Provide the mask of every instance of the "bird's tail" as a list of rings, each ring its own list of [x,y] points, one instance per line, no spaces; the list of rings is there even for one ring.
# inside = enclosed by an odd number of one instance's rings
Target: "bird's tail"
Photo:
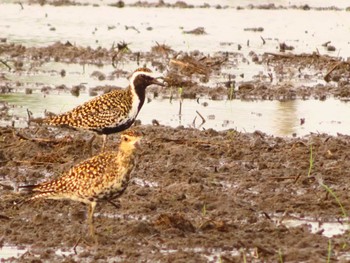
[[[37,187],[39,186],[37,185],[25,185],[23,186],[18,186],[18,188],[23,189],[25,189],[25,191],[30,192],[31,192]]]
[[[20,186],[18,187],[25,190],[27,194],[33,194],[34,192],[34,195],[29,196],[31,197],[26,197],[18,201],[17,204],[18,205],[20,206],[26,203],[37,199],[44,198],[44,199],[50,197],[54,191],[46,190],[40,190],[40,186],[42,185],[27,185],[23,186]]]

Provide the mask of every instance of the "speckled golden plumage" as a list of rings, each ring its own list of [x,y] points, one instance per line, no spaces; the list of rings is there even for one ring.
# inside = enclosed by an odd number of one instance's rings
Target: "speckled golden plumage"
[[[52,118],[47,120],[47,123],[51,125],[67,125],[72,127],[92,130],[97,129],[101,129],[114,123],[119,123],[124,119],[127,112],[130,111],[132,104],[132,91],[128,88],[123,90],[114,90],[93,99],[65,113],[55,116]]]
[[[130,178],[130,174],[134,166],[135,157],[134,156],[134,150],[140,138],[140,134],[133,130],[124,131],[121,137],[121,142],[118,151],[105,152],[86,160],[76,165],[57,179],[52,181],[39,184],[30,187],[35,195],[28,200],[33,200],[41,198],[48,199],[68,199],[85,203],[89,205],[89,210],[88,219],[90,230],[90,235],[94,237],[93,216],[94,208],[99,200],[112,198],[120,195],[126,188]]]
[[[109,134],[123,131],[130,127],[134,122],[139,112],[143,105],[145,98],[145,89],[152,84],[163,86],[163,83],[159,82],[153,75],[151,70],[147,68],[139,68],[133,72],[130,78],[130,85],[125,89],[115,90],[97,97],[67,112],[46,120],[47,124],[55,126],[69,126],[75,128],[85,129],[94,131],[105,136]],[[103,149],[104,147],[106,137],[104,137]]]

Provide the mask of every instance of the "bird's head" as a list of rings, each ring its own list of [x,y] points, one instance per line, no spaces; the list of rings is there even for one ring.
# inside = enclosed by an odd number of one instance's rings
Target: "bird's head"
[[[159,80],[163,78],[154,74],[150,69],[146,68],[140,68],[136,70],[135,70],[131,76],[130,79],[130,83],[132,87],[136,90],[143,89],[147,88],[150,85],[155,84],[153,85],[165,86],[165,84]]]
[[[142,137],[142,136],[141,132],[139,132],[133,129],[128,129],[121,134],[121,140],[120,149],[124,151],[128,151],[133,150],[139,146],[139,143]]]

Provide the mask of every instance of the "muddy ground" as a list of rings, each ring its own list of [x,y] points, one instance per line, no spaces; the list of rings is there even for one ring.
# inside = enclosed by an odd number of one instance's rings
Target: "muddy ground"
[[[94,245],[84,240],[87,233],[85,218],[86,207],[82,204],[69,201],[38,201],[17,207],[12,205],[27,195],[17,189],[18,185],[32,184],[55,177],[79,161],[88,158],[87,133],[43,127],[35,127],[20,129],[0,128],[0,190],[1,196],[0,229],[2,244],[25,246],[29,251],[15,261],[26,262],[54,261],[59,262],[103,262],[107,260],[129,262],[240,262],[245,259],[249,262],[276,262],[281,259],[285,262],[326,262],[328,255],[328,240],[321,232],[312,233],[307,225],[288,229],[282,222],[287,218],[296,217],[325,222],[343,221],[343,215],[337,200],[325,190],[324,184],[331,188],[345,209],[350,207],[348,195],[349,179],[347,172],[350,168],[349,155],[350,137],[345,135],[331,136],[324,134],[315,134],[302,138],[276,138],[259,132],[251,133],[240,133],[233,130],[219,132],[212,130],[201,131],[196,129],[176,128],[139,125],[139,129],[144,133],[142,148],[137,151],[138,161],[133,174],[133,181],[120,199],[120,209],[116,208],[107,203],[100,203],[97,207],[95,218],[99,244]],[[350,250],[349,232],[342,235],[334,236],[331,243],[331,260],[339,258]],[[118,136],[114,135],[109,137],[108,150],[116,149]],[[314,162],[308,178],[311,144]],[[98,153],[101,143],[95,140],[94,153]],[[65,255],[54,253],[59,249],[70,252]]]
[[[346,135],[330,136],[326,134],[313,134],[300,138],[282,138],[270,136],[260,132],[242,133],[233,130],[221,131],[138,125],[144,134],[143,147],[137,151],[138,161],[133,174],[133,181],[120,199],[119,210],[107,203],[101,203],[96,207],[95,220],[99,244],[95,245],[86,238],[86,206],[72,201],[38,201],[17,207],[16,203],[26,197],[25,193],[18,190],[18,186],[36,183],[56,177],[77,163],[89,157],[88,141],[92,133],[39,126],[33,121],[29,128],[0,127],[0,246],[18,246],[29,250],[18,258],[9,258],[3,262],[234,262],[327,262],[327,258],[345,263],[350,251],[349,231],[329,239],[320,231],[313,234],[309,225],[289,228],[283,222],[288,219],[302,219],[319,222],[321,227],[323,222],[343,222],[346,226],[350,202],[348,197],[350,156],[350,137]],[[31,47],[10,43],[5,37],[0,44],[1,63],[0,92],[6,93],[26,90],[27,83],[12,81],[9,75],[35,74],[38,66],[51,61],[59,62],[104,65],[115,64],[115,71],[106,76],[103,72],[96,72],[96,77],[102,80],[126,77],[131,73],[123,70],[123,60],[149,66],[163,74],[169,86],[174,88],[183,87],[182,97],[197,99],[203,95],[216,100],[227,99],[275,99],[280,100],[316,98],[322,100],[333,97],[347,101],[350,95],[350,59],[318,54],[293,54],[292,48],[281,44],[274,53],[268,53],[243,55],[240,51],[220,52],[210,55],[197,51],[187,53],[173,49],[166,45],[156,45],[147,53],[127,51],[125,42],[107,49],[82,47],[66,42],[44,47]],[[266,66],[266,71],[257,73],[251,80],[243,75],[226,74],[229,70],[248,63]],[[36,88],[44,94],[53,90],[71,91],[77,88],[60,85],[53,87],[37,83]],[[172,96],[173,89],[159,89],[151,86],[147,91],[155,96]],[[109,151],[117,148],[119,135],[111,135],[108,144]],[[1,107],[1,118],[12,118],[8,108]],[[98,153],[101,146],[101,140],[94,143],[94,154]],[[49,74],[65,76],[63,70]],[[294,84],[311,81],[312,85]],[[314,161],[310,167],[311,148]],[[105,87],[94,87],[98,92]],[[212,82],[213,77],[220,81]]]

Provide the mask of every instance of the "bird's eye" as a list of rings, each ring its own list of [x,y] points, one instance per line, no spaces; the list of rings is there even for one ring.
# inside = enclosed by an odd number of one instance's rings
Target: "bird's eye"
[[[127,142],[128,141],[130,140],[126,137],[123,137],[123,141]]]

